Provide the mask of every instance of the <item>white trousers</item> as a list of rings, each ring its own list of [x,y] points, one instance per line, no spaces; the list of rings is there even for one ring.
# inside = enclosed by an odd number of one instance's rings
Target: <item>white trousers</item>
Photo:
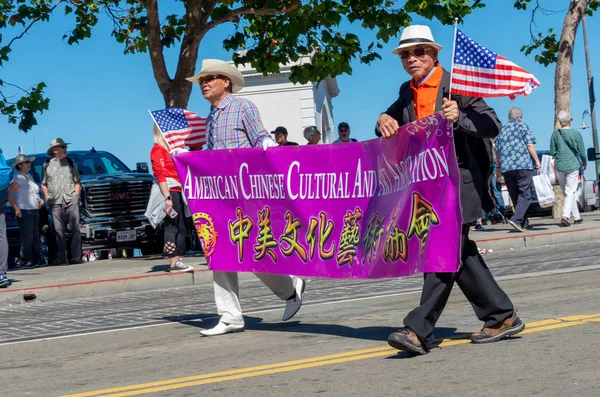
[[[227,272],[213,271],[213,275],[215,298],[218,313],[221,317],[221,321],[226,323],[238,325],[245,325],[239,300],[238,272]],[[260,273],[254,273],[270,290],[282,300],[286,300],[294,294],[295,288],[296,278],[291,276]]]
[[[570,219],[571,213],[575,221],[581,219],[578,208],[576,197],[576,193],[579,182],[579,170],[568,172],[557,172],[559,183],[564,193],[563,214],[563,218]]]

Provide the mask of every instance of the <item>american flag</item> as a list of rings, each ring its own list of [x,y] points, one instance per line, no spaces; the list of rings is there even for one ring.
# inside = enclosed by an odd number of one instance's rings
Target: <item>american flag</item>
[[[199,148],[203,146],[206,142],[206,119],[199,116],[194,113],[184,109],[176,108],[162,109],[164,110],[150,111],[150,113],[158,127],[164,136],[171,150],[178,148],[190,147]]]
[[[452,93],[477,97],[494,97],[509,96],[512,100],[520,94],[529,95],[540,83],[533,75],[507,59],[473,41],[462,32],[457,30],[452,71],[451,89]]]

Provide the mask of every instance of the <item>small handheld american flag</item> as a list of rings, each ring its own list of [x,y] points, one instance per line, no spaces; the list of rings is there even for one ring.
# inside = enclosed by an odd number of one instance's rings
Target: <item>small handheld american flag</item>
[[[532,74],[510,61],[472,40],[461,31],[456,29],[453,55],[451,89],[452,93],[482,98],[507,96],[513,99],[522,94],[529,95],[540,83]]]
[[[199,116],[194,113],[184,109],[176,108],[168,108],[163,110],[149,111],[156,124],[164,136],[167,143],[171,150],[185,147],[200,148],[206,143],[206,119]]]

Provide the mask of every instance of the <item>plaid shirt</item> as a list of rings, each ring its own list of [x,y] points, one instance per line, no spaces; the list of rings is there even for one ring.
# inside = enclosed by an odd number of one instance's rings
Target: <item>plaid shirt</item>
[[[257,108],[251,101],[229,94],[216,106],[211,107],[211,111],[206,121],[207,129],[207,149],[226,149],[255,147],[260,146],[265,139],[271,139],[269,134],[264,127]]]

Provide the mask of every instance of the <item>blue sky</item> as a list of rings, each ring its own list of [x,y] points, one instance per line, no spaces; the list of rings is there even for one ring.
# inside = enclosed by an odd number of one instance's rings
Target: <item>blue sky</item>
[[[71,27],[68,19],[60,15],[49,23],[35,25],[26,37],[15,44],[10,61],[2,70],[2,78],[26,86],[43,80],[48,84],[47,93],[51,99],[51,108],[38,118],[39,125],[26,135],[0,118],[1,146],[7,158],[15,155],[20,144],[27,153],[45,151],[51,139],[61,137],[72,144],[71,149],[105,149],[115,154],[131,167],[140,161],[149,161],[149,152],[152,145],[151,130],[152,122],[146,110],[164,108],[164,102],[153,76],[148,54],[123,55],[122,46],[110,36],[110,26],[105,19],[96,28],[91,39],[71,47],[61,38]],[[494,107],[504,123],[510,106],[519,106],[538,141],[536,147],[547,150],[553,127],[554,86],[554,65],[547,68],[534,62],[533,57],[525,57],[518,49],[529,41],[529,13],[512,9],[512,1],[488,1],[488,6],[467,17],[460,29],[471,38],[533,73],[542,84],[528,97],[520,97],[513,101],[507,98],[489,99],[488,103]],[[355,60],[353,74],[337,77],[341,93],[333,101],[333,115],[335,123],[346,121],[351,125],[352,136],[360,140],[371,139],[376,117],[396,99],[399,87],[408,77],[402,68],[398,57],[391,54],[399,37],[386,44],[381,52],[383,59],[366,66]],[[571,109],[575,126],[581,125],[581,114],[589,107],[583,41],[580,28],[575,47]],[[210,32],[201,44],[197,66],[205,58],[231,59],[231,54],[222,48],[222,40],[233,32],[233,25],[224,25]],[[452,48],[453,28],[415,17],[414,23],[429,24],[436,39],[444,48],[440,53],[441,64],[449,70]],[[597,17],[588,19],[588,34],[590,41],[592,72],[600,70],[600,56],[597,51],[600,29]],[[551,27],[560,35],[565,11],[539,18],[538,27],[543,31]],[[200,115],[207,115],[209,107],[195,86],[188,108]],[[354,32],[366,40],[374,35],[356,25],[345,24],[341,30]],[[177,48],[167,51],[167,62],[170,72],[174,70],[178,52]],[[592,147],[591,129],[581,130],[586,147]],[[4,32],[6,42],[13,32]],[[588,178],[594,174],[588,166]]]

